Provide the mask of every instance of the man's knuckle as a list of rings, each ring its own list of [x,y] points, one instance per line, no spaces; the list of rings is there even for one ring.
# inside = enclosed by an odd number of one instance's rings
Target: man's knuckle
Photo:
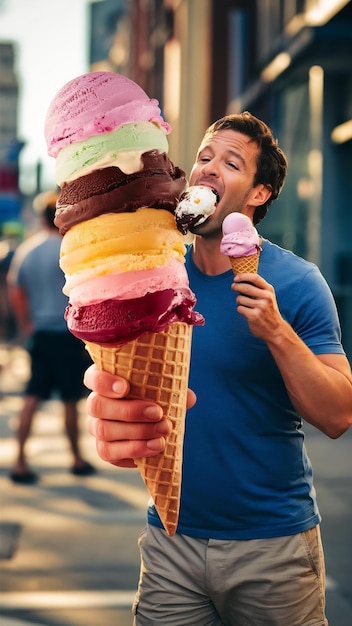
[[[96,426],[96,436],[98,440],[104,441],[107,439],[106,426],[105,421],[101,420],[98,420]]]
[[[112,460],[110,453],[110,446],[104,441],[98,440],[96,446],[98,454],[102,460],[109,462],[113,461]]]

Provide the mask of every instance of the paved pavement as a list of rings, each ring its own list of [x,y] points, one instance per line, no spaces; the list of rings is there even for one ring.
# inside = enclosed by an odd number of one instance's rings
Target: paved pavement
[[[113,467],[99,460],[94,449],[94,441],[85,429],[85,400],[80,407],[82,440],[85,455],[99,469],[95,476],[79,478],[69,474],[70,458],[60,413],[61,405],[56,401],[44,403],[35,420],[33,434],[27,445],[31,465],[40,475],[40,482],[34,486],[13,485],[7,476],[14,457],[16,416],[21,403],[20,392],[28,372],[28,364],[22,350],[13,347],[10,351],[0,344],[0,569],[1,575],[0,626],[132,626],[131,607],[138,579],[139,563],[137,540],[145,521],[145,511],[148,495],[138,472]],[[352,430],[334,443],[314,428],[306,427],[308,448],[315,470],[315,482],[323,518],[322,530],[327,564],[327,609],[330,626],[352,626],[351,540],[352,516],[351,481],[352,467]]]
[[[14,435],[18,410],[21,405],[20,391],[28,372],[28,364],[22,351],[14,347],[10,352],[0,345],[0,454],[0,567],[1,575],[0,626],[111,626],[132,626],[131,607],[139,575],[138,534],[143,528],[148,495],[138,472],[113,467],[99,460],[94,447],[94,441],[85,428],[85,400],[80,405],[81,434],[84,454],[97,468],[97,474],[80,479],[69,472],[71,461],[61,419],[61,404],[56,401],[44,402],[34,421],[32,437],[28,441],[28,454],[31,466],[40,476],[40,482],[34,486],[15,485],[6,477],[16,454]]]

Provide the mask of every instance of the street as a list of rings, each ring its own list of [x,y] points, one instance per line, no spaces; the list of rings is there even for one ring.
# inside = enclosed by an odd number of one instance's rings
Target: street
[[[1,495],[0,546],[1,587],[0,606],[0,626],[18,626],[11,618],[30,624],[89,626],[116,624],[120,626],[131,626],[131,606],[138,581],[139,565],[137,538],[144,524],[148,494],[138,472],[116,468],[100,461],[95,451],[94,440],[85,429],[85,400],[81,402],[81,434],[84,454],[97,468],[97,473],[89,477],[75,477],[69,471],[71,460],[63,430],[60,403],[54,400],[43,404],[34,421],[33,434],[28,441],[28,451],[31,468],[41,476],[36,486],[14,485],[7,476],[16,452],[14,434],[17,413],[21,404],[19,391],[27,374],[25,355],[14,347],[8,356],[0,352],[4,364],[1,374],[0,399],[0,491]]]
[[[148,495],[138,472],[113,467],[100,461],[95,451],[94,441],[85,428],[85,400],[81,404],[81,432],[85,456],[97,467],[97,473],[89,477],[75,477],[69,471],[71,461],[60,415],[61,404],[54,400],[43,404],[34,424],[33,435],[27,444],[31,468],[40,474],[40,482],[34,486],[14,485],[7,476],[15,455],[15,438],[16,416],[21,404],[20,392],[27,373],[25,355],[19,348],[13,348],[9,351],[0,345],[1,384],[0,389],[0,488],[1,492],[0,549],[1,582],[0,615],[1,626],[45,625],[50,626],[132,626],[131,606],[138,580],[139,564],[137,541],[145,521],[145,512]],[[315,484],[323,518],[322,531],[327,567],[327,611],[330,626],[351,626],[352,605],[351,552],[352,505],[351,491],[352,457],[351,453],[352,429],[336,442],[311,427],[305,427],[308,451],[315,469]]]

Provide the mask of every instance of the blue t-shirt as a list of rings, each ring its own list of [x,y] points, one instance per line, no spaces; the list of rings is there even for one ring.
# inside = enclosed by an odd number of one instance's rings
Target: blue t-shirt
[[[205,327],[194,327],[193,334],[189,387],[197,393],[197,403],[187,413],[184,446],[181,502],[178,532],[195,537],[240,540],[290,535],[309,529],[320,521],[313,484],[311,465],[305,449],[302,421],[291,403],[278,368],[264,341],[252,336],[246,319],[236,311],[236,294],[231,289],[233,278],[232,270],[217,276],[206,276],[194,265],[189,248],[185,257],[191,287],[197,298],[196,308],[205,318]],[[281,315],[315,354],[336,353],[343,354],[338,317],[330,289],[316,266],[264,239],[258,273],[274,287]],[[152,524],[162,526],[154,507],[148,508],[148,521]]]
[[[20,245],[16,251],[11,264],[8,277],[9,284],[18,285],[26,292],[29,307],[30,315],[35,331],[45,331],[67,333],[67,324],[64,318],[65,310],[68,304],[68,297],[64,295],[62,290],[65,282],[64,274],[59,265],[60,251],[62,239],[58,234],[49,234],[44,231],[34,235]]]

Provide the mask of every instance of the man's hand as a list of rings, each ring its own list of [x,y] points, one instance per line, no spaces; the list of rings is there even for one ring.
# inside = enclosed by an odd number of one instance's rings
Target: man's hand
[[[171,422],[164,417],[161,407],[154,403],[146,400],[134,400],[128,398],[129,388],[129,383],[124,379],[99,370],[96,366],[92,364],[85,373],[84,383],[92,391],[87,400],[88,416],[88,430],[96,439],[97,452],[102,459],[114,465],[122,467],[135,467],[134,458],[156,455],[162,451],[165,445],[165,440],[171,431]],[[187,408],[192,407],[196,400],[195,394],[189,390]]]
[[[258,274],[247,273],[237,274],[231,288],[238,294],[236,300],[238,313],[246,317],[250,329],[253,335],[266,341],[273,337],[273,334],[280,332],[284,321],[280,313],[277,303],[274,288],[261,277]]]

